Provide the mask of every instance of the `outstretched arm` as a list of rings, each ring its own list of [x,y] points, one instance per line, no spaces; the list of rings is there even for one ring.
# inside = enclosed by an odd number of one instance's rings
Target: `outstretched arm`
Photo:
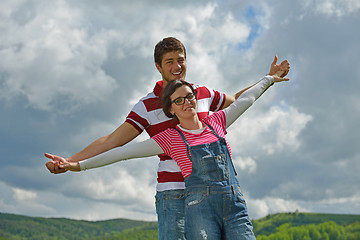
[[[114,132],[109,135],[100,138],[95,141],[81,151],[66,159],[67,162],[77,162],[97,155],[116,147],[122,146],[129,142],[135,138],[140,134],[138,130],[129,123],[125,122],[117,128]],[[51,160],[46,163],[46,166],[50,172],[55,174],[62,173],[66,172],[66,169],[60,168],[56,162],[62,160],[66,160],[60,156],[52,155],[44,155]]]
[[[59,158],[55,160],[60,167],[72,171],[78,171],[105,166],[116,162],[125,160],[130,159],[148,157],[158,155],[163,153],[163,151],[159,145],[153,139],[149,139],[142,142],[129,144],[119,147],[110,150],[88,159],[82,161],[74,162],[69,162],[68,160]],[[47,154],[48,156],[52,156],[51,154]]]
[[[283,73],[279,72],[278,73],[272,76],[267,75],[257,83],[250,89],[243,94],[232,104],[227,108],[224,111],[226,118],[226,128],[228,127],[235,121],[268,89],[269,85],[270,86],[275,82],[289,81],[289,78],[283,78],[278,76],[282,74]]]
[[[277,74],[282,78],[284,78],[288,73],[290,69],[290,65],[287,59],[283,61],[279,64],[277,64],[278,58],[278,56],[275,56],[273,61],[270,66],[270,70],[268,74],[269,75],[271,76]],[[246,91],[251,88],[257,84],[255,84],[241,90],[234,95],[226,95],[226,99],[224,105],[223,104],[223,109],[227,108],[229,105],[233,103],[237,99]],[[265,91],[267,90],[266,88]]]

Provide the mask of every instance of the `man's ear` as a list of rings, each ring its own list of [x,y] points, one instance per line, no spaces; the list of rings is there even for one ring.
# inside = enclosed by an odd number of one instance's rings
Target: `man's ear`
[[[161,68],[161,66],[157,63],[155,63],[155,65],[157,69],[160,73],[162,73]]]

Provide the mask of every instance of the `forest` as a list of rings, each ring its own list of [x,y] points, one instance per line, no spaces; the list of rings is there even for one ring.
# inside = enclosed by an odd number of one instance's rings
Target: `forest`
[[[136,221],[125,219],[117,219],[101,221],[90,221],[76,220],[61,218],[50,218],[32,217],[10,214],[0,213],[0,240],[6,239],[15,240],[40,240],[44,239],[63,240],[81,239],[102,240],[120,239],[133,240],[157,240],[157,222]],[[360,215],[322,214],[293,212],[295,213],[282,213],[269,215],[263,218],[252,221],[254,226],[254,232],[258,240],[341,240],[353,240],[360,239]]]

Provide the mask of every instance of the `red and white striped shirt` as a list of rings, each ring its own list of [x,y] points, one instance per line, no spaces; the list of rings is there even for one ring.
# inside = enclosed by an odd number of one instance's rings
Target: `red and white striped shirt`
[[[174,128],[179,123],[165,116],[164,112],[162,111],[161,100],[160,100],[162,91],[163,81],[156,82],[156,84],[152,92],[143,97],[133,108],[127,117],[126,122],[132,125],[140,132],[146,130],[150,137],[151,137],[169,128]],[[159,155],[160,161],[158,168],[157,191],[162,191],[176,189],[185,189],[184,180],[180,169],[175,161],[165,154]],[[197,108],[199,119],[201,120],[208,116],[210,111],[217,111],[222,109],[225,102],[225,94],[215,91],[204,86],[197,85],[193,85],[197,98]]]
[[[178,132],[174,129],[168,129],[152,137],[162,149],[164,152],[175,160],[179,166],[184,177],[188,177],[191,173],[192,169],[192,163],[188,157],[186,153],[186,145]],[[178,128],[184,135],[189,145],[192,146],[215,142],[220,139],[206,126],[204,130],[199,133],[192,133],[188,131],[184,131],[178,127]],[[225,138],[226,133],[226,119],[225,115],[223,111],[219,111],[202,120],[211,126],[217,132],[219,136]],[[231,156],[231,150],[229,145],[226,140],[229,151]]]

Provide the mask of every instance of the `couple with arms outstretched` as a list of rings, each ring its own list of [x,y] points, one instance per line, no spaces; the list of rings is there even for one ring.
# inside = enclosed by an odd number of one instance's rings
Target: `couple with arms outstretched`
[[[210,89],[204,86],[193,85],[184,81],[186,72],[186,49],[180,41],[174,38],[165,38],[156,45],[154,53],[155,64],[162,76],[163,80],[156,83],[154,90],[136,104],[123,124],[110,135],[100,138],[78,153],[67,159],[55,155],[44,154],[52,160],[46,163],[49,170],[54,173],[61,173],[68,170],[77,171],[104,166],[121,160],[159,155],[160,158],[156,199],[156,208],[158,216],[159,239],[218,239],[255,239],[247,212],[246,204],[243,198],[232,161],[231,150],[225,138],[226,130],[244,111],[274,83],[290,80],[283,77],[289,72],[289,64],[286,60],[277,66],[277,56],[271,65],[269,74],[253,85],[240,91],[233,96],[227,95]],[[124,145],[141,133],[145,129],[151,138],[142,142]],[[216,112],[209,116],[209,111]]]

